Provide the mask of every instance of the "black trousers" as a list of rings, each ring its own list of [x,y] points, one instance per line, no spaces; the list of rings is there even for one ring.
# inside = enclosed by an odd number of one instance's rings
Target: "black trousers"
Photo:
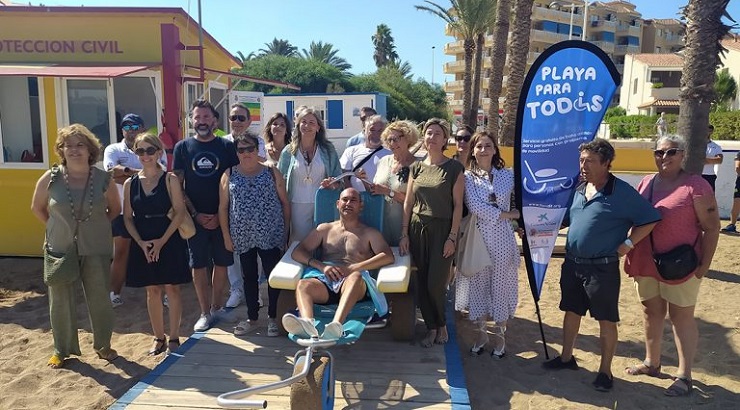
[[[253,248],[244,253],[240,254],[240,259],[244,284],[244,290],[249,320],[257,320],[259,315],[259,304],[258,300],[259,296],[258,270],[257,257],[261,259],[263,268],[269,278],[269,276],[279,261],[282,256],[282,252],[280,248],[274,248],[266,250],[257,248]],[[274,289],[268,284],[268,297],[269,301],[268,310],[268,317],[274,319],[276,316],[278,297],[281,289]]]

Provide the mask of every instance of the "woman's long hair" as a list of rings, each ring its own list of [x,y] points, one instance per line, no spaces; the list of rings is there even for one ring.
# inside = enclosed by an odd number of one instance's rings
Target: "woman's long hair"
[[[316,118],[319,129],[316,134],[316,141],[320,148],[333,148],[333,146],[326,136],[326,132],[324,124],[321,118],[315,109],[310,107],[301,111],[296,121],[294,136],[288,148],[293,156],[299,151],[302,135],[300,129],[300,123],[303,118],[308,115],[312,115]]]
[[[481,139],[485,137],[492,141],[495,152],[492,159],[492,166],[497,169],[501,169],[505,167],[505,162],[501,155],[499,147],[495,139],[492,134],[486,131],[481,131],[475,133],[472,137],[470,143],[470,147],[465,163],[467,169],[474,172],[481,171],[474,156],[474,148]]]
[[[286,114],[278,112],[278,113],[273,114],[266,124],[263,130],[262,135],[266,142],[272,142],[274,139],[271,129],[272,124],[278,119],[282,118],[286,125],[286,130],[283,146],[290,144],[292,137],[292,132],[290,119],[288,118]]]

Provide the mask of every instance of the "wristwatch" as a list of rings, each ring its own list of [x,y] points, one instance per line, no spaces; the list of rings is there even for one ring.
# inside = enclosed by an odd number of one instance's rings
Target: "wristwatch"
[[[634,245],[631,239],[627,238],[624,242],[625,245],[631,249],[635,248],[634,247]]]
[[[395,192],[391,189],[388,195],[389,198],[393,199],[395,195]]]

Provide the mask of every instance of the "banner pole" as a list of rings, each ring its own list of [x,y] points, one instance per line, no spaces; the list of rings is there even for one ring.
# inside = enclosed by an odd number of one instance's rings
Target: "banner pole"
[[[538,322],[541,335],[541,339],[543,343],[544,351],[546,360],[549,360],[549,356],[543,326],[542,322],[540,309],[539,304],[537,300],[535,300],[535,305]]]

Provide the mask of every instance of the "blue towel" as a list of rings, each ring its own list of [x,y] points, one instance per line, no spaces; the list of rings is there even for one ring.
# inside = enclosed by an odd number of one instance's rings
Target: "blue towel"
[[[362,277],[366,284],[367,292],[372,300],[376,310],[379,316],[385,316],[388,312],[388,305],[384,294],[379,291],[375,280],[367,270],[361,271]],[[315,278],[326,284],[331,289],[336,293],[339,293],[343,282],[346,278],[342,278],[336,281],[329,279],[324,273],[313,267],[306,267],[303,272],[302,279]]]

